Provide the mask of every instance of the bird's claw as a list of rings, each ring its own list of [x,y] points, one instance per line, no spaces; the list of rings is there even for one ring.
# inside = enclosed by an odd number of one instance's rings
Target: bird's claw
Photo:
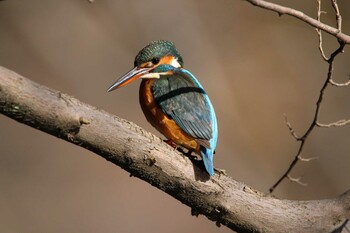
[[[171,139],[166,139],[168,140],[164,140],[164,142],[171,146],[174,150],[175,148],[176,150],[177,146]]]

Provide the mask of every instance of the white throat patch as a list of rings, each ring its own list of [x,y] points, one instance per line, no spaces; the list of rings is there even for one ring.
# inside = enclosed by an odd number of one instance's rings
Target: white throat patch
[[[173,58],[170,65],[176,68],[180,68],[181,66],[177,59],[178,58],[174,58],[174,60]]]
[[[139,78],[142,78],[153,79],[151,78],[156,79],[160,78],[160,74],[158,73],[148,73],[143,75]]]

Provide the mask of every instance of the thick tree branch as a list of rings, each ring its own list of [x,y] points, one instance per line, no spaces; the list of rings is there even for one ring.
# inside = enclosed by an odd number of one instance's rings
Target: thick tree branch
[[[158,138],[132,123],[91,106],[83,103],[73,97],[37,84],[7,69],[0,67],[0,112],[15,120],[90,150],[119,166],[139,178],[162,190],[192,208],[193,212],[205,215],[212,220],[225,225],[234,230],[241,232],[330,232],[335,229],[341,227],[350,211],[350,191],[334,199],[307,201],[298,201],[282,200],[267,196],[223,174],[217,174],[210,179],[203,170],[198,168],[186,157],[174,150]]]
[[[256,6],[269,10],[273,11],[279,14],[280,16],[286,14],[301,20],[316,28],[336,37],[339,40],[345,43],[345,44],[349,44],[350,42],[350,36],[343,33],[342,33],[340,29],[333,27],[332,27],[317,20],[307,15],[300,11],[296,10],[292,8],[285,7],[277,4],[262,0],[245,0],[248,2]],[[338,20],[338,16],[337,14],[337,18]],[[339,21],[336,22],[339,23]]]

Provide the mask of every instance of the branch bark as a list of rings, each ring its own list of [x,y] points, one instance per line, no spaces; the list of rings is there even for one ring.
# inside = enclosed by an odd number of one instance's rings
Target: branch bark
[[[83,103],[69,95],[53,90],[29,80],[7,69],[0,67],[0,113],[20,122],[92,151],[128,171],[132,175],[141,179],[160,189],[192,208],[192,213],[203,214],[212,220],[225,225],[233,230],[241,232],[330,232],[343,226],[350,211],[350,190],[337,198],[321,200],[303,201],[282,200],[271,197],[257,191],[223,174],[217,174],[210,178],[186,157],[174,150],[158,138],[134,124],[97,108]]]

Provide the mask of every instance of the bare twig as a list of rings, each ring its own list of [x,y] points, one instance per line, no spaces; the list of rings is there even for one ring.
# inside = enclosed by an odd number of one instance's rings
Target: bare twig
[[[328,59],[325,54],[323,49],[323,45],[322,32],[320,29],[316,28],[317,33],[319,38],[319,50],[323,59],[326,61],[328,60]],[[317,0],[318,3],[317,8],[317,21],[320,22],[321,22],[321,14],[326,12],[321,11],[321,0]]]
[[[288,128],[291,134],[297,141],[301,140],[301,138],[297,135],[295,131],[292,127],[291,124],[288,119],[285,113],[284,116],[286,125]]]
[[[345,87],[350,85],[350,75],[347,76],[349,76],[349,80],[347,82],[343,83],[338,83],[334,81],[332,80],[334,79],[331,79],[329,80],[332,85],[334,86],[341,87]]]
[[[322,87],[316,104],[316,108],[313,120],[307,130],[302,137],[298,137],[295,132],[290,123],[285,116],[287,126],[289,129],[293,137],[299,141],[301,141],[299,148],[293,160],[290,165],[286,171],[269,190],[271,194],[279,184],[286,178],[295,182],[300,183],[300,178],[296,179],[291,179],[290,173],[295,166],[299,161],[310,161],[310,159],[306,159],[301,156],[305,143],[308,137],[315,127],[315,126],[322,127],[334,127],[346,125],[350,121],[343,120],[328,124],[322,124],[318,122],[320,111],[324,93],[329,84],[336,86],[345,86],[349,85],[350,81],[342,84],[334,82],[332,78],[333,74],[334,64],[334,60],[336,56],[340,53],[342,53],[347,42],[337,36],[341,31],[342,23],[342,19],[337,2],[337,0],[332,0],[332,6],[335,10],[337,26],[337,33],[336,35],[333,34],[321,27],[321,14],[324,13],[321,9],[321,0],[317,0],[317,25],[310,17],[303,14],[303,13],[290,8],[288,8],[271,3],[265,2],[266,1],[255,0],[253,4],[258,6],[278,12],[281,14],[284,13],[294,16],[316,27],[319,39],[319,50],[323,59],[329,64],[327,77]],[[328,59],[323,50],[322,31],[325,31],[338,38],[339,46],[331,55]]]
[[[336,17],[337,27],[337,28],[339,31],[340,33],[342,30],[342,19],[339,9],[337,2],[337,0],[333,0],[331,1],[332,5],[333,9],[334,7]]]
[[[346,120],[345,119],[341,120],[327,124],[324,124],[317,122],[317,126],[325,128],[335,127],[339,127],[344,126],[348,124],[350,124],[350,120]]]
[[[307,186],[307,183],[303,183],[301,180],[301,177],[295,178],[294,178],[289,175],[286,177],[292,182],[298,183],[299,184],[303,186]]]
[[[341,32],[338,28],[335,28],[323,23],[322,23],[315,19],[307,15],[300,11],[273,3],[263,0],[245,0],[248,2],[256,6],[269,10],[273,11],[279,14],[280,16],[285,14],[299,19],[307,23],[312,26],[321,30],[335,37],[339,40],[343,41],[343,43],[348,44],[350,43],[350,36]]]
[[[337,55],[343,52],[344,46],[345,48],[345,43],[340,42],[338,49],[333,52],[330,57],[327,61],[329,65],[327,77],[320,91],[320,93],[316,104],[316,108],[313,120],[305,133],[302,137],[298,138],[300,142],[301,142],[298,150],[293,160],[290,165],[286,171],[269,190],[271,194],[275,189],[284,179],[288,177],[290,173],[297,163],[300,161],[299,156],[301,156],[305,143],[308,138],[308,137],[315,127],[316,126],[318,125],[318,121],[321,108],[321,104],[323,99],[324,93],[329,84],[333,74],[334,66],[334,60]]]
[[[305,158],[301,156],[298,156],[298,159],[303,162],[310,162],[310,161],[318,159],[318,157],[315,157]]]

